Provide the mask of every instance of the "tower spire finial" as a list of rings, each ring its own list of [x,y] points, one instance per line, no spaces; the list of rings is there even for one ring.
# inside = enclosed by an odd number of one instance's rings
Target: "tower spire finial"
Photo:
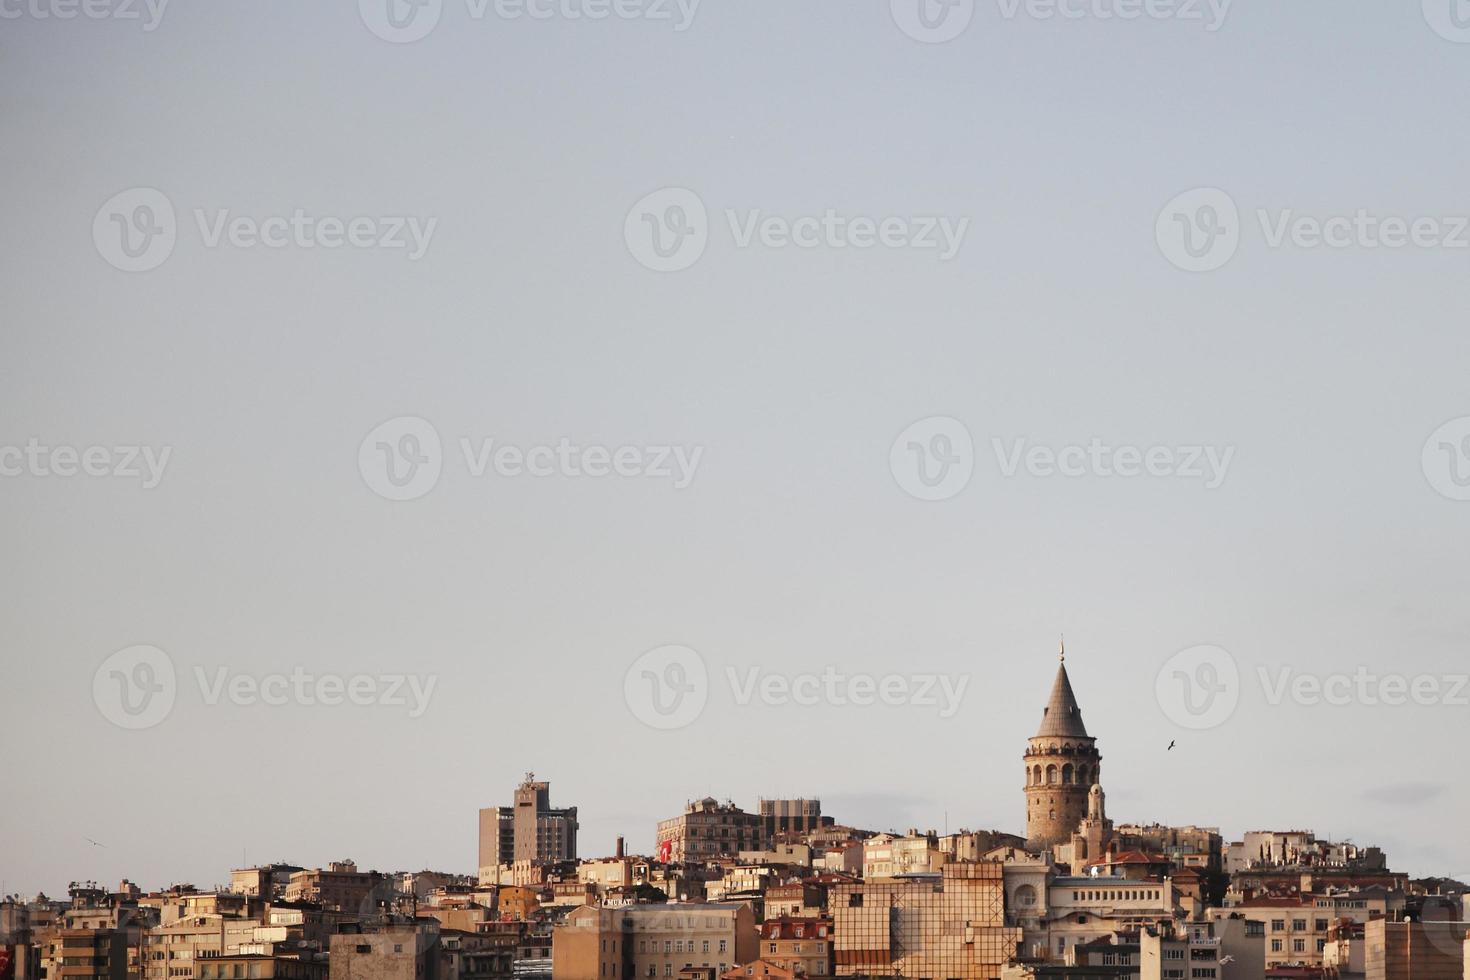
[[[1063,664],[1065,661],[1065,647],[1064,636],[1062,634],[1059,645],[1059,659]]]

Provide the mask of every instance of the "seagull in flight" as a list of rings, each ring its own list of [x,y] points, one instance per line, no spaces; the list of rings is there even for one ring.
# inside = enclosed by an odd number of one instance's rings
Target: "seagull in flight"
[[[1175,747],[1177,743],[1172,739],[1166,751],[1172,751]]]
[[[83,838],[89,843],[95,846],[100,847],[104,847],[106,846],[90,838]]]

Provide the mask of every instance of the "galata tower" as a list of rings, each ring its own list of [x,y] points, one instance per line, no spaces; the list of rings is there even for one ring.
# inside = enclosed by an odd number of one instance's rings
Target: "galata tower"
[[[1065,649],[1063,644],[1060,654],[1061,661],[1037,734],[1029,739],[1025,755],[1025,792],[1027,808],[1027,849],[1046,852],[1054,845],[1067,842],[1082,820],[1088,816],[1089,788],[1100,783],[1100,756],[1093,738],[1088,735],[1065,667]]]

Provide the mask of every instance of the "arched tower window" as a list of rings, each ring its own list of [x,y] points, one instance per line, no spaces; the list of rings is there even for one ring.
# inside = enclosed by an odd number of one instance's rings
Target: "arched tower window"
[[[1074,781],[1074,769],[1071,763],[1067,763],[1062,768],[1062,785],[1072,785]]]
[[[1046,769],[1046,781],[1047,785],[1057,785],[1058,771],[1056,765],[1049,765]]]

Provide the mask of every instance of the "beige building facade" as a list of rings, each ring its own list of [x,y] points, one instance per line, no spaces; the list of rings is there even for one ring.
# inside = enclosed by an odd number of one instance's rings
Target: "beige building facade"
[[[552,973],[555,980],[632,980],[636,978],[674,978],[683,970],[708,969],[720,975],[737,966],[757,959],[755,914],[746,903],[713,903],[709,904],[629,906],[618,910],[586,906],[573,911],[553,932]]]

